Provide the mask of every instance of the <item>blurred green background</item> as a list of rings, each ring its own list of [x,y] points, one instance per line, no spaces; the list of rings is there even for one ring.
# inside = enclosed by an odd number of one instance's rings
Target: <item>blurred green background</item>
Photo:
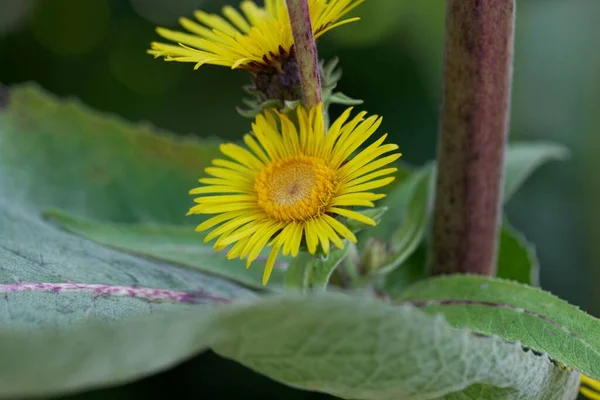
[[[249,121],[235,113],[242,95],[241,86],[249,81],[247,74],[209,65],[193,72],[192,64],[167,63],[153,58],[145,53],[150,41],[157,39],[154,28],[157,24],[175,28],[179,16],[189,15],[197,8],[217,12],[225,2],[221,0],[0,0],[0,83],[9,84],[33,80],[57,95],[78,97],[93,108],[118,115],[132,121],[145,120],[180,134],[237,138],[249,128]],[[600,298],[595,287],[600,281],[600,134],[600,25],[596,22],[600,13],[599,0],[518,0],[516,47],[510,140],[554,140],[567,146],[573,155],[567,162],[545,165],[507,205],[508,218],[536,246],[542,267],[541,286],[594,314],[600,315]],[[400,146],[406,161],[417,165],[434,158],[441,90],[444,10],[444,0],[369,0],[356,11],[362,21],[332,31],[318,44],[321,58],[339,57],[345,74],[339,88],[351,97],[364,99],[367,111],[385,116],[383,127]],[[205,398],[318,399],[326,396],[291,390],[211,354],[204,354],[171,371],[121,388],[91,392],[76,398],[123,398],[168,397],[176,387],[186,394],[203,394]]]

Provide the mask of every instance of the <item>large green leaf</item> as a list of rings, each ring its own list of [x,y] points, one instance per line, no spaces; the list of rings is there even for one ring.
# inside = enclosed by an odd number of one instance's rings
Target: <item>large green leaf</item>
[[[35,86],[29,84],[10,89],[6,110],[0,110],[0,187],[5,195],[9,190],[12,199],[23,199],[42,207],[53,206],[96,219],[120,222],[183,223],[194,224],[193,220],[184,216],[192,202],[187,193],[195,185],[203,170],[218,153],[218,141],[214,139],[181,139],[146,124],[133,125],[118,118],[90,111],[76,100],[58,101]]]
[[[494,337],[482,337],[465,330],[450,327],[442,318],[428,316],[414,307],[389,305],[369,299],[338,294],[324,294],[313,297],[280,297],[252,300],[244,304],[225,305],[218,309],[204,308],[149,317],[127,318],[116,324],[97,323],[73,325],[70,329],[23,331],[8,329],[4,324],[0,329],[0,351],[3,361],[0,365],[0,397],[21,397],[35,395],[49,395],[128,381],[168,367],[208,347],[278,381],[295,387],[329,393],[347,399],[378,400],[456,398],[453,394],[465,390],[469,393],[477,389],[486,394],[479,399],[573,399],[566,393],[572,393],[577,384],[577,374],[561,369],[548,360]]]
[[[505,388],[492,387],[484,385],[474,385],[461,392],[453,393],[444,397],[444,400],[471,400],[488,399],[521,400],[524,398],[522,394],[517,392],[511,388]],[[549,379],[545,384],[544,393],[544,399],[556,399],[565,400],[578,398],[578,375],[574,374],[568,378],[564,377],[557,379]]]
[[[498,336],[512,342],[519,342],[532,349],[545,354],[553,359],[578,370],[593,378],[600,379],[600,321],[552,295],[537,288],[509,281],[477,276],[457,275],[430,279],[416,284],[405,291],[399,300],[419,306],[429,313],[442,313],[453,326],[469,328],[476,332]]]
[[[240,286],[212,277],[200,272],[118,252],[63,231],[40,218],[39,205],[57,205],[77,213],[114,220],[164,221],[181,222],[187,207],[187,191],[212,151],[209,143],[177,141],[163,134],[98,115],[73,102],[59,103],[32,86],[11,89],[6,109],[0,110],[0,283],[4,288],[5,307],[0,307],[0,318],[6,326],[21,325],[60,326],[68,322],[83,319],[107,319],[144,314],[171,308],[185,309],[189,305],[150,302],[153,289],[161,289],[164,297],[177,296],[179,292],[193,292],[191,301],[229,300],[240,297],[254,297],[253,293]],[[116,296],[104,296],[105,291],[118,291]],[[42,289],[31,291],[31,284],[39,284]]]
[[[51,210],[44,213],[46,218],[58,224],[62,228],[104,245],[140,256],[173,263],[219,276],[256,289],[266,289],[262,284],[263,270],[267,255],[258,258],[251,267],[247,269],[244,261],[237,259],[229,261],[226,257],[226,252],[215,252],[210,243],[203,243],[205,235],[197,232],[186,226],[149,225],[133,224],[120,224],[96,221],[77,217],[57,210]],[[268,284],[268,288],[275,289],[283,285],[283,270],[286,266],[286,257],[279,257]]]
[[[228,300],[240,297],[255,297],[251,292],[241,287],[196,271],[129,255],[112,250],[77,236],[64,232],[41,219],[36,209],[22,206],[0,196],[0,292],[4,293],[4,306],[0,308],[0,320],[5,328],[18,325],[61,326],[69,322],[84,319],[112,319],[155,312],[164,309],[187,308],[186,301],[179,304],[149,302],[142,288],[166,290],[166,295],[178,296],[177,292],[190,292],[198,295],[197,300],[210,302],[214,299]],[[106,285],[106,290],[118,290],[117,296],[104,296],[102,290],[93,285]],[[29,282],[42,285],[37,290],[30,290]],[[78,291],[68,287],[73,284],[84,284]]]

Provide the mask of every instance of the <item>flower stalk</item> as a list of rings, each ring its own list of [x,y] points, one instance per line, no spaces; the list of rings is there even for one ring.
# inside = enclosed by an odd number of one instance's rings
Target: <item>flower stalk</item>
[[[321,103],[321,86],[318,61],[317,50],[311,22],[308,0],[286,0],[290,23],[294,41],[294,48],[296,60],[300,72],[303,95],[303,99],[306,109],[310,109]]]
[[[497,244],[501,206],[504,156],[509,120],[513,59],[515,0],[447,0],[443,105],[438,147],[438,165],[434,225],[434,244],[432,274],[471,273],[495,276]]]

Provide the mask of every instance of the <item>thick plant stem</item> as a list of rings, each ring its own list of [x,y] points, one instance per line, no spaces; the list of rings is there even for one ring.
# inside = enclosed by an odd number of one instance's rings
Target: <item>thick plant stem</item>
[[[304,104],[307,109],[311,109],[321,102],[321,86],[317,53],[316,45],[312,29],[311,19],[308,4],[308,0],[286,0],[294,41],[295,56],[300,72]]]
[[[438,150],[438,165],[434,225],[434,248],[432,274],[471,273],[486,275],[495,275],[497,244],[501,206],[504,156],[509,118],[513,59],[515,0],[447,0],[443,105]]]

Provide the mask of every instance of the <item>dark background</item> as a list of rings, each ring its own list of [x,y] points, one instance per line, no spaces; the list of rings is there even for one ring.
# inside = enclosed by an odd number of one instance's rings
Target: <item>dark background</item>
[[[194,72],[191,64],[165,63],[144,53],[151,41],[157,39],[153,28],[158,24],[175,28],[178,16],[189,16],[195,8],[218,12],[223,0],[0,0],[0,80],[4,85],[33,80],[60,96],[76,96],[95,109],[120,115],[132,121],[146,120],[182,135],[218,136],[237,139],[249,128],[249,121],[236,114],[242,93],[239,87],[249,81],[246,74],[208,65]],[[599,316],[600,299],[597,293],[600,265],[600,157],[600,26],[597,22],[600,11],[599,0],[518,0],[511,140],[553,140],[568,146],[572,155],[569,161],[545,165],[510,202],[507,208],[509,220],[536,245],[542,267],[541,286]],[[444,0],[369,0],[357,9],[362,21],[338,29],[326,35],[319,45],[320,56],[326,59],[339,55],[345,74],[339,88],[348,95],[365,100],[364,109],[384,116],[383,131],[388,131],[410,163],[421,164],[434,157],[440,103],[444,5]],[[209,352],[163,374],[121,388],[92,392],[76,398],[129,398],[168,397],[175,391],[210,398],[317,399],[325,396],[287,389]],[[339,113],[342,107],[334,107],[332,112]]]

